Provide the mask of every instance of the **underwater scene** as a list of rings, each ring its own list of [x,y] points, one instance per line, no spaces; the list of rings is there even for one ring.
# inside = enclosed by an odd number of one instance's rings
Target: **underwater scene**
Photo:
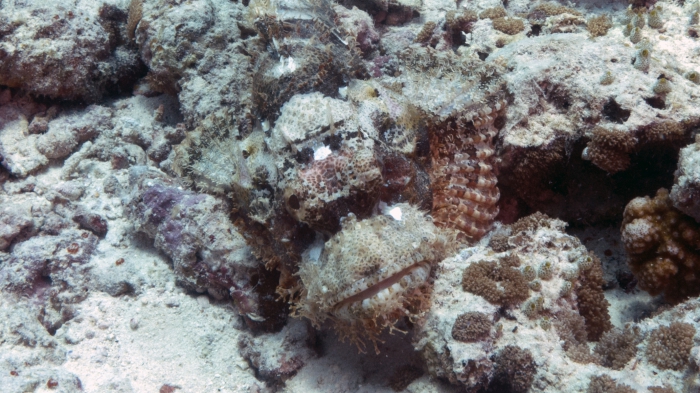
[[[700,0],[0,0],[0,393],[310,393],[700,393]]]

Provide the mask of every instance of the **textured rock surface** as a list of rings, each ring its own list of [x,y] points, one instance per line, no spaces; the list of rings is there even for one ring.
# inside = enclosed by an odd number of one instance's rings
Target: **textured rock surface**
[[[106,92],[129,91],[130,87],[142,73],[142,65],[135,47],[126,36],[127,11],[122,1],[96,2],[85,0],[59,6],[48,6],[39,1],[13,2],[3,6],[0,16],[0,84],[21,89],[35,96],[42,96],[59,99],[95,102]]]
[[[671,201],[675,207],[700,223],[700,145],[696,137],[696,143],[689,145],[681,150],[678,164],[678,168],[675,174],[675,181],[670,194]]]

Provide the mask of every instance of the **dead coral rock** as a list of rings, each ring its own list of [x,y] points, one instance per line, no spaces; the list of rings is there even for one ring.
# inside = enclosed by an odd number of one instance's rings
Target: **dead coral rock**
[[[349,43],[335,38],[338,33],[332,33],[337,27],[334,21],[337,15],[329,3],[318,3],[314,5],[303,6],[296,11],[320,17],[312,21],[300,19],[292,13],[286,20],[283,12],[267,18],[256,18],[256,24],[260,33],[259,44],[277,46],[276,42],[285,42],[284,46],[276,49],[274,54],[266,52],[257,57],[252,83],[253,112],[266,120],[274,121],[279,115],[280,109],[293,95],[317,92],[330,96],[337,94],[338,90],[347,80],[367,75],[367,71],[362,62],[362,52],[352,39]],[[280,67],[279,56],[287,58],[287,64]],[[279,23],[286,23],[298,28],[284,28]],[[308,40],[309,36],[313,36],[314,40]]]
[[[698,222],[700,222],[700,138],[696,138],[696,142],[680,150],[678,168],[675,174],[675,181],[670,196],[674,206],[681,211],[692,217]]]
[[[689,361],[690,352],[693,345],[693,339],[696,333],[696,329],[691,324],[676,322],[667,327],[663,326],[658,328],[653,331],[649,337],[649,342],[647,346],[646,355],[649,361],[661,369],[670,369],[678,371],[683,370],[687,365]]]
[[[258,263],[229,219],[230,206],[226,202],[208,195],[183,190],[180,185],[160,172],[140,166],[130,168],[129,177],[131,193],[128,198],[129,214],[137,229],[155,239],[155,247],[162,250],[171,258],[181,285],[199,292],[206,291],[217,299],[233,298],[242,313],[254,319],[261,317],[277,320],[277,314],[265,316],[255,290],[256,283],[250,279],[257,275]]]
[[[106,220],[100,215],[94,212],[89,211],[83,208],[84,209],[78,209],[73,217],[73,221],[79,224],[82,228],[90,230],[98,236],[103,237],[105,236],[108,230],[108,225]]]
[[[310,360],[315,356],[311,348],[313,344],[313,332],[308,323],[301,321],[291,321],[279,333],[254,336],[247,334],[242,335],[238,343],[238,349],[241,356],[248,361],[252,368],[254,368],[258,377],[273,385],[279,384],[292,377]]]
[[[700,265],[700,254],[696,251],[700,246],[700,234],[698,223],[683,214],[673,207],[667,189],[660,189],[654,198],[645,197],[632,200],[626,207],[622,227],[622,239],[629,257],[630,268],[639,281],[640,287],[653,295],[663,293],[668,302],[677,303],[691,296],[697,296],[700,292],[698,269]]]
[[[81,1],[56,8],[45,8],[29,3],[29,5],[19,4],[9,9],[9,18],[0,19],[0,30],[5,32],[0,39],[0,84],[21,89],[35,95],[45,96],[57,99],[96,101],[107,91],[118,91],[131,85],[141,71],[141,65],[135,48],[126,45],[121,28],[126,24],[126,13],[122,13],[123,19],[111,20],[104,18],[96,4],[86,1]],[[118,26],[116,32],[111,29],[112,25]],[[110,39],[110,34],[116,34],[115,39]]]
[[[260,49],[245,49],[241,29],[246,29],[245,16],[246,7],[240,2],[228,2],[216,3],[200,0],[171,4],[166,1],[141,1],[134,0],[132,4],[142,3],[140,18],[133,34],[142,60],[148,67],[147,83],[152,90],[178,96],[181,112],[188,128],[193,129],[208,116],[218,111],[226,110],[230,119],[238,119],[251,109],[246,103],[251,99],[251,54]],[[131,10],[132,24],[136,21],[137,10]],[[247,34],[255,33],[252,27],[247,27]]]
[[[364,54],[368,54],[375,50],[379,44],[380,36],[370,15],[354,6],[352,9],[348,9],[343,6],[337,5],[333,7],[337,15],[339,27],[353,38],[358,47]]]
[[[483,242],[441,262],[436,272],[430,309],[423,318],[419,319],[414,328],[414,346],[420,350],[431,376],[444,378],[468,391],[490,391],[507,392],[513,389],[525,389],[526,381],[518,387],[507,386],[508,374],[499,381],[495,378],[495,355],[509,344],[525,342],[523,337],[538,336],[547,344],[527,347],[538,368],[548,368],[566,361],[563,351],[581,349],[580,362],[584,358],[595,367],[598,362],[597,356],[588,350],[586,322],[579,312],[572,289],[586,285],[579,266],[592,267],[593,260],[588,261],[588,252],[578,239],[564,233],[565,222],[538,214],[520,223],[521,229],[509,232],[510,228],[502,228],[498,231],[507,236],[508,250],[497,253]],[[463,320],[470,320],[469,313],[480,313],[494,320],[492,330],[473,341],[460,341],[457,332],[463,325]],[[535,279],[537,268],[550,261],[550,280],[530,281],[540,285],[535,289],[529,286],[528,279]],[[500,281],[500,272],[517,273],[519,286],[513,289],[510,282]],[[514,307],[506,302],[522,302],[522,307]],[[544,390],[547,383],[538,379],[538,386]],[[466,292],[454,290],[461,285],[465,285]],[[520,376],[529,373],[527,365]],[[507,287],[508,295],[501,294]],[[489,382],[495,388],[488,390]]]
[[[20,238],[22,233],[31,232],[35,224],[31,212],[31,205],[10,203],[3,201],[0,210],[0,251],[6,250],[19,235]]]

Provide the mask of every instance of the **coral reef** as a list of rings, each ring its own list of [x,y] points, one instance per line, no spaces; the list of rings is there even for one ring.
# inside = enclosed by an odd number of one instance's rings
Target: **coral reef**
[[[610,173],[615,173],[627,169],[630,164],[629,154],[634,148],[637,141],[630,133],[618,132],[600,127],[596,127],[592,132],[592,138],[583,154],[587,155],[586,158],[591,160],[598,167]]]
[[[612,23],[607,15],[600,15],[589,19],[586,25],[589,32],[592,37],[598,37],[606,35],[612,26]]]
[[[700,389],[700,348],[694,338],[700,310],[696,280],[699,218],[695,135],[700,124],[698,2],[649,1],[576,3],[413,0],[338,1],[334,0],[77,0],[67,5],[38,0],[0,1],[0,386],[9,392],[40,391],[134,392],[138,391],[305,392],[409,391],[414,392],[693,392]]]
[[[644,197],[634,199],[626,206],[622,226],[622,239],[629,257],[630,268],[639,281],[639,286],[653,295],[663,293],[667,302],[676,303],[695,295],[699,293],[696,275],[699,255],[696,251],[700,242],[697,222],[681,213],[673,206],[666,189],[660,189],[654,198]]]
[[[481,261],[473,264],[463,271],[462,288],[466,291],[481,296],[493,304],[506,305],[517,305],[527,299],[529,294],[527,281],[523,275],[514,267],[492,262]]]
[[[549,353],[556,348],[560,356],[568,358],[568,353],[585,348],[585,355],[596,364],[598,358],[590,353],[586,346],[589,339],[597,339],[595,335],[610,328],[608,304],[602,294],[600,261],[589,254],[578,239],[562,233],[564,223],[541,214],[536,214],[524,218],[509,226],[498,228],[493,236],[504,236],[509,248],[498,252],[483,243],[465,250],[458,256],[444,260],[437,269],[430,311],[418,324],[414,345],[420,350],[432,375],[464,386],[468,392],[487,388],[525,391],[537,378],[537,371],[543,364],[534,365],[532,359],[540,359],[540,350]],[[527,284],[526,277],[534,277],[521,271],[534,271],[545,263],[550,261],[551,279],[539,282],[539,291],[533,291]],[[492,272],[509,272],[505,276],[517,277],[518,287],[509,287],[507,281],[497,282],[488,276]],[[530,346],[519,337],[536,337],[537,346]],[[456,294],[453,287],[460,284],[460,270],[465,292]],[[511,358],[520,358],[518,367],[509,363]],[[543,367],[553,367],[557,360],[553,360]],[[561,291],[568,283],[573,290]],[[545,329],[550,323],[554,328]],[[510,300],[517,293],[518,297]]]
[[[589,341],[598,341],[602,335],[612,327],[608,311],[609,303],[605,297],[603,291],[603,286],[605,282],[601,265],[599,259],[594,255],[589,255],[582,258],[593,259],[590,268],[582,268],[579,277],[579,284],[575,289],[580,314],[585,320],[586,328]]]

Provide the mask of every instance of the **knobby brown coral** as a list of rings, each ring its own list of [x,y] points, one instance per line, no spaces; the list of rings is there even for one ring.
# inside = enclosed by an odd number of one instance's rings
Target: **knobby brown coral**
[[[653,199],[648,197],[633,199],[625,208],[622,226],[622,239],[629,257],[628,263],[632,271],[639,281],[639,286],[653,295],[663,293],[668,302],[677,303],[691,296],[697,296],[700,292],[700,253],[696,250],[700,249],[700,231],[697,223],[691,218],[686,216],[673,207],[667,190],[661,188]]]
[[[607,375],[601,375],[592,377],[588,388],[586,393],[635,393],[637,392],[626,384],[619,384],[613,379]]]
[[[592,138],[584,152],[584,156],[589,159],[598,167],[610,173],[615,173],[627,169],[630,164],[630,159],[629,155],[634,149],[637,139],[629,133],[620,131],[611,130],[598,126],[592,131]]]
[[[662,369],[672,369],[678,371],[683,369],[687,364],[696,331],[692,324],[676,322],[667,327],[662,326],[652,332],[650,336],[646,353],[650,362]]]
[[[471,293],[481,296],[491,303],[510,306],[519,304],[528,298],[529,292],[527,281],[520,271],[512,267],[492,262],[480,261],[472,264],[464,270],[462,284],[464,290]]]
[[[492,142],[498,131],[493,123],[505,108],[505,101],[499,101],[491,106],[487,106],[475,115],[469,115],[453,119],[434,125],[430,130],[430,143],[432,162],[432,171],[431,176],[433,192],[433,202],[432,215],[439,226],[455,228],[461,231],[470,239],[479,239],[489,230],[499,210],[497,205],[500,195],[494,170],[494,150]]]
[[[452,328],[452,337],[456,340],[463,342],[477,342],[490,334],[492,323],[488,315],[478,312],[468,312],[458,316]]]
[[[526,349],[522,349],[516,346],[508,345],[492,358],[495,364],[494,376],[491,382],[490,391],[506,391],[516,393],[524,393],[529,391],[537,371],[536,364],[530,350]]]
[[[584,317],[589,341],[598,341],[604,333],[612,328],[608,311],[609,303],[605,298],[602,287],[605,282],[600,261],[592,252],[588,254],[593,261],[587,269],[582,269],[579,282],[581,284],[576,288],[576,292],[580,315]]]
[[[593,351],[601,357],[601,365],[617,370],[621,370],[635,355],[637,351],[636,346],[641,338],[637,327],[633,328],[625,328],[624,330],[617,328],[611,330],[603,334],[600,341]]]

